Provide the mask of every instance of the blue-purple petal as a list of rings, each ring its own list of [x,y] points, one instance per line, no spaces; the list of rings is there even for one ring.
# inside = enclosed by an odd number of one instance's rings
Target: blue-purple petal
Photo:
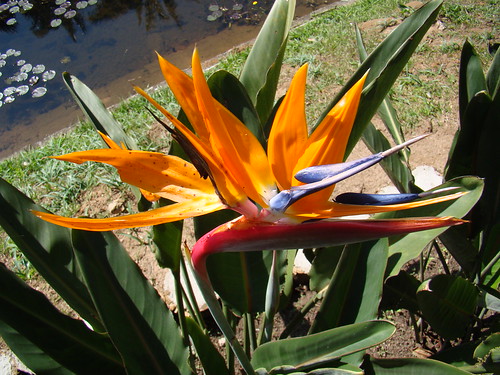
[[[379,153],[354,161],[341,163],[308,167],[298,172],[294,177],[299,181],[305,183],[312,183],[336,176],[352,169],[353,173],[344,178],[348,177],[355,173],[359,173],[359,167],[362,167],[361,171],[371,166],[382,160],[382,155]]]

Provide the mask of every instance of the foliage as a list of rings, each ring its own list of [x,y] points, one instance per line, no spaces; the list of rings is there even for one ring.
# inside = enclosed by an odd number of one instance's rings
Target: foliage
[[[44,210],[4,180],[0,180],[0,224],[38,271],[81,319],[62,314],[48,299],[28,286],[4,266],[0,267],[1,289],[0,334],[25,364],[37,373],[57,374],[86,373],[190,374],[196,371],[195,360],[209,374],[234,374],[230,353],[227,365],[210,340],[208,331],[190,291],[190,285],[181,281],[191,263],[181,256],[183,223],[159,224],[152,229],[157,257],[161,265],[171,269],[176,281],[178,314],[171,312],[114,235],[110,232],[98,233],[67,229],[37,219],[29,210]],[[382,295],[385,276],[397,274],[404,263],[421,253],[428,242],[442,233],[444,229],[434,229],[415,236],[411,234],[337,247],[309,249],[312,261],[311,281],[323,298],[311,332],[301,337],[272,340],[273,316],[288,300],[294,251],[216,254],[208,263],[210,278],[224,305],[224,315],[205,280],[198,280],[216,320],[246,372],[250,374],[329,374],[427,372],[461,374],[467,371],[489,371],[498,365],[498,338],[494,335],[473,346],[474,363],[458,364],[448,360],[374,360],[365,355],[367,349],[389,338],[395,330],[391,323],[377,319],[377,306]],[[220,100],[265,144],[275,112],[276,88],[294,9],[294,1],[277,0],[238,78],[226,72],[218,71],[208,80],[212,94]],[[364,113],[357,118],[350,140],[349,151],[362,136],[374,151],[386,149],[389,142],[369,122],[378,109],[397,144],[403,141],[401,128],[386,97],[396,78],[437,16],[442,2],[434,0],[412,15],[369,55],[329,106],[333,107],[347,90],[369,70],[360,105]],[[499,204],[486,182],[484,196],[470,214],[476,239],[464,243],[457,233],[449,236],[455,242],[476,246],[476,254],[484,255],[468,269],[467,278],[449,275],[428,281],[416,290],[416,304],[430,322],[447,323],[442,314],[456,314],[460,318],[469,318],[479,300],[479,287],[489,309],[498,306],[493,289],[498,284],[497,255],[498,210],[478,223],[473,214],[485,204]],[[381,216],[399,218],[418,216],[465,216],[478,200],[483,188],[481,180],[466,175],[490,176],[493,166],[483,174],[483,164],[471,165],[462,173],[463,158],[471,155],[470,136],[459,135],[450,158],[447,182],[441,186],[469,193],[454,201]],[[498,118],[498,61],[497,57],[483,84],[474,90],[479,74],[477,68],[466,69],[467,85],[462,88],[463,119],[472,118],[487,108]],[[86,86],[71,75],[64,75],[69,89],[96,128],[130,147],[134,143]],[[408,193],[416,189],[407,165],[409,155],[403,151],[386,161],[384,167],[399,188]],[[196,238],[234,217],[223,211],[195,219]],[[242,316],[245,328],[243,349],[230,328],[236,315]],[[479,135],[474,160],[484,160],[494,152],[484,146]],[[267,334],[257,338],[254,320],[259,313]],[[462,60],[474,65],[474,54],[470,51]],[[484,127],[490,130],[493,118],[486,115]],[[463,123],[461,133],[470,133],[469,125]],[[178,146],[173,142],[171,153],[180,154]],[[465,255],[458,263],[469,264]],[[184,303],[191,316],[184,315]],[[459,247],[453,254],[463,254]]]
[[[384,309],[406,308],[413,314],[420,316],[444,340],[461,339],[461,344],[450,350],[450,354],[440,353],[435,357],[450,363],[457,361],[465,352],[469,354],[467,362],[456,365],[470,370],[475,366],[485,372],[498,371],[498,363],[493,360],[484,367],[479,356],[471,356],[474,349],[483,342],[488,342],[499,326],[495,323],[489,323],[491,315],[498,312],[499,303],[500,253],[500,224],[498,191],[500,187],[498,160],[492,139],[498,138],[499,99],[498,90],[499,84],[500,54],[497,49],[487,75],[483,73],[479,56],[467,40],[463,46],[460,70],[459,95],[460,126],[456,133],[446,167],[445,179],[451,179],[460,176],[475,175],[484,178],[484,192],[475,207],[465,216],[470,222],[460,228],[450,228],[439,236],[446,249],[460,266],[460,270],[452,273],[447,267],[443,250],[435,240],[429,250],[437,250],[446,273],[436,275],[427,280],[419,279],[400,267],[394,267],[395,273],[385,281],[382,305]],[[405,155],[384,163],[384,168],[399,189],[405,191],[418,190],[405,163]],[[397,123],[395,111],[381,111],[380,114],[392,137],[401,135],[401,125]],[[372,126],[364,135],[364,141],[373,150],[387,142],[384,136]],[[390,108],[390,103],[386,98],[386,105]]]

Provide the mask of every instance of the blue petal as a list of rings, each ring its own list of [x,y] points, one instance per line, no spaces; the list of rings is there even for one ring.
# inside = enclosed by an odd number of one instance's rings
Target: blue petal
[[[349,162],[316,166],[306,168],[298,172],[295,176],[296,179],[304,183],[312,183],[340,175],[343,177],[335,180],[332,184],[338,182],[374,165],[383,159],[420,140],[428,135],[421,135],[387,150],[364,158]]]
[[[298,172],[294,177],[299,181],[305,183],[314,183],[349,171],[353,171],[348,177],[375,164],[381,160],[382,160],[382,153],[378,153],[365,158],[349,162],[308,167]]]
[[[294,176],[300,181],[306,183],[305,185],[295,186],[287,190],[282,191],[270,200],[270,209],[277,212],[284,212],[290,205],[306,196],[329,187],[370,167],[376,164],[386,157],[427,136],[423,135],[410,140],[385,151],[354,161],[342,163],[309,167],[300,171]]]

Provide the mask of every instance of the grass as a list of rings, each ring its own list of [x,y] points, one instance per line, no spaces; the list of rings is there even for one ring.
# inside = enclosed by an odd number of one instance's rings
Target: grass
[[[440,114],[452,111],[457,90],[459,57],[461,48],[466,36],[476,47],[487,65],[491,59],[487,52],[488,44],[498,38],[500,13],[499,0],[451,0],[445,2],[436,27],[442,28],[436,37],[421,44],[392,90],[391,96],[402,123],[411,128],[426,118],[439,118]],[[353,23],[360,25],[367,49],[371,51],[390,31],[396,20],[406,17],[410,10],[397,0],[358,0],[352,4],[335,8],[292,30],[284,60],[285,69],[295,73],[297,67],[307,62],[310,66],[307,95],[307,115],[310,123],[319,116],[339,88],[358,67],[358,61]],[[47,156],[102,147],[102,142],[89,123],[83,122],[66,134],[55,136],[40,147],[26,150],[0,163],[0,176],[51,211],[64,215],[74,215],[80,208],[83,194],[101,184],[107,185],[110,191],[124,191],[128,188],[122,184],[113,168],[93,163],[78,165],[56,161]],[[144,110],[146,102],[142,97],[134,96],[113,109],[113,115],[123,126],[126,132],[137,140],[142,150],[165,151],[170,143],[168,137],[149,136],[153,120],[148,112]],[[14,270],[29,278],[34,273],[4,233],[0,238],[0,258],[8,258]],[[227,54],[215,68],[224,69],[237,75],[248,53],[246,49]],[[161,87],[151,91],[152,96],[171,112],[177,113],[179,107],[168,89]],[[375,31],[364,22],[377,19],[374,24]],[[282,84],[287,85],[292,73],[284,78]]]

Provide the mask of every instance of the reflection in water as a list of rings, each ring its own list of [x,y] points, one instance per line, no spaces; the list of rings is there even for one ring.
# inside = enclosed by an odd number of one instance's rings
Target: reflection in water
[[[56,29],[60,27],[66,30],[74,41],[77,27],[84,31],[85,29],[84,19],[80,13],[84,9],[97,3],[97,0],[83,1],[47,0],[34,1],[22,0],[20,1],[10,0],[8,1],[3,1],[0,7],[0,31],[17,32],[20,23],[27,21],[31,22],[30,30],[38,37],[43,37],[52,29]]]
[[[274,0],[54,0],[0,0],[0,158],[26,144],[34,143],[47,135],[63,128],[76,119],[75,106],[61,79],[61,72],[67,71],[76,76],[98,92],[105,104],[110,105],[131,94],[131,82],[140,85],[154,84],[161,81],[161,77],[156,73],[155,50],[165,55],[191,50],[193,45],[204,38],[206,44],[200,46],[204,54],[220,53],[234,45],[236,39],[240,43],[249,39],[256,34],[257,29],[240,28],[230,27],[236,25],[250,25],[260,22],[271,7]],[[298,0],[304,4],[323,4],[334,0]],[[206,39],[219,33],[223,29],[227,30],[222,38]]]
[[[157,20],[161,22],[171,19],[174,20],[175,24],[180,27],[181,23],[180,19],[176,12],[176,0],[163,0],[163,4],[158,0],[131,0],[127,1],[113,0],[102,0],[99,4],[96,11],[88,18],[93,22],[97,22],[118,17],[129,12],[131,10],[135,10],[138,18],[139,24],[143,24],[143,14],[145,19],[145,27],[148,31],[155,28]]]

